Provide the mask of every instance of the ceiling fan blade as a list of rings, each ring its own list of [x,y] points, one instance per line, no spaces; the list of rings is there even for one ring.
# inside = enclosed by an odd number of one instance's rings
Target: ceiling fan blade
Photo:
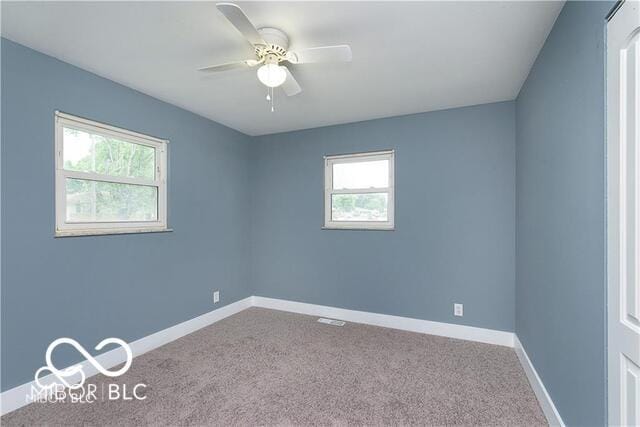
[[[244,13],[240,7],[232,3],[217,3],[216,6],[218,9],[243,36],[253,45],[266,45],[266,43],[255,27]]]
[[[198,69],[198,71],[205,72],[218,72],[254,66],[258,64],[258,61],[250,59],[250,60],[241,61],[233,62],[211,66]]]
[[[296,64],[330,62],[350,62],[352,59],[352,53],[349,45],[339,45],[335,46],[327,46],[303,49],[287,53],[287,60],[292,63]]]
[[[286,66],[282,66],[286,72],[286,78],[284,82],[281,86],[287,96],[293,96],[299,94],[302,90],[299,84],[295,79],[292,74]]]

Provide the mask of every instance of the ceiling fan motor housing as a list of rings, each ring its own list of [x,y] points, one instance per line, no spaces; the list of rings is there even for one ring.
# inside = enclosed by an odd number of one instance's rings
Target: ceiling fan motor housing
[[[259,58],[267,57],[269,55],[275,55],[278,59],[278,61],[285,60],[288,47],[289,47],[289,40],[286,34],[279,29],[268,27],[258,29],[259,33],[267,44],[267,46],[256,46],[256,53]]]

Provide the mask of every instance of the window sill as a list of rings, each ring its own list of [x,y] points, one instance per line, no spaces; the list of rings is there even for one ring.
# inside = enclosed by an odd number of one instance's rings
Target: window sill
[[[122,229],[100,230],[78,230],[56,231],[54,238],[67,237],[76,237],[95,236],[108,235],[131,234],[163,233],[169,232],[173,232],[173,229],[167,228],[162,229]]]
[[[395,231],[395,227],[365,227],[345,226],[324,226],[320,228],[323,230],[337,230],[358,231]]]

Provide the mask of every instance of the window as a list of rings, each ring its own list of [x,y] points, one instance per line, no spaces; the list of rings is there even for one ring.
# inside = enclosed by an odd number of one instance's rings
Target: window
[[[57,112],[55,118],[56,172],[55,180],[56,192],[56,236],[162,231],[167,230],[166,223],[166,141]]]
[[[325,156],[325,228],[338,229],[378,229],[389,230],[394,228],[394,151],[384,151],[358,154]]]

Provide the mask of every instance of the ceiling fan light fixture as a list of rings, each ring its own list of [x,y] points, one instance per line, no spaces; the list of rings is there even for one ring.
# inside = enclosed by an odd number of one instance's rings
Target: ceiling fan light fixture
[[[281,85],[285,82],[287,75],[285,68],[274,63],[269,63],[261,66],[257,71],[257,76],[261,83],[268,87],[277,87]]]

